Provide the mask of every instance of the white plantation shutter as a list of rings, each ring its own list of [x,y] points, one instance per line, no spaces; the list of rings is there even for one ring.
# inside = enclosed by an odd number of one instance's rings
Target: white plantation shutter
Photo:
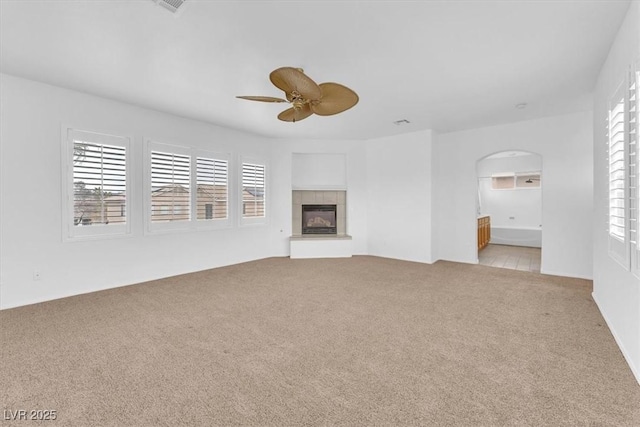
[[[265,205],[265,166],[261,164],[242,162],[242,218],[264,218],[266,214]]]
[[[609,113],[609,213],[609,229],[610,235],[624,241],[625,237],[625,184],[626,178],[625,174],[626,166],[625,141],[625,131],[624,120],[625,116],[624,105],[624,97],[617,99]]]
[[[106,236],[116,234],[125,234],[129,232],[129,177],[127,161],[129,138],[67,128],[66,133],[64,166],[68,169],[68,182],[62,187],[68,201],[65,211],[65,239],[86,236]]]
[[[74,193],[74,226],[105,224],[113,224],[126,221],[126,213],[120,208],[125,206],[126,200],[126,148],[116,146],[74,141],[74,162],[73,171]]]
[[[628,167],[629,171],[629,190],[630,232],[631,242],[638,246],[638,240],[637,236],[638,228],[638,189],[639,185],[638,164],[638,137],[637,133],[638,129],[637,81],[635,77],[638,73],[634,73],[630,82],[629,91],[629,112],[628,116],[629,120],[629,163]]]
[[[228,161],[226,160],[204,157],[197,157],[196,162],[196,179],[197,185],[196,208],[196,216],[198,220],[219,220],[228,218]]]
[[[629,112],[628,116],[629,124],[629,142],[628,146],[629,152],[629,219],[631,254],[631,266],[634,273],[640,277],[640,167],[640,161],[638,135],[638,127],[640,119],[640,71],[632,70],[630,75],[629,92]]]
[[[151,150],[151,157],[151,218],[151,223],[182,221],[189,221],[191,217],[190,180],[191,167],[189,155],[179,154],[172,152],[159,151]]]
[[[609,103],[607,123],[607,139],[609,198],[608,222],[609,238],[609,254],[627,268],[629,264],[628,249],[628,215],[627,211],[628,207],[627,200],[628,191],[627,176],[628,169],[627,146],[627,128],[625,106],[626,102],[626,87],[621,84]]]
[[[229,206],[230,184],[229,180],[230,154],[207,151],[184,146],[164,144],[147,139],[145,143],[147,156],[146,167],[147,178],[145,188],[146,231],[150,233],[191,229],[213,229],[231,226]]]

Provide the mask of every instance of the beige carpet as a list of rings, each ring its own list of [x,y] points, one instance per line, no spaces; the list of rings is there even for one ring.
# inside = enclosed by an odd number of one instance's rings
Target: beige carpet
[[[57,421],[36,424],[73,426],[284,425],[551,425],[640,425],[640,390],[592,300],[591,282],[481,266],[439,262],[432,266],[372,257],[332,260],[297,260],[274,258],[44,303],[0,312],[1,334],[0,395],[2,410],[57,410]],[[4,424],[36,425],[23,421]]]

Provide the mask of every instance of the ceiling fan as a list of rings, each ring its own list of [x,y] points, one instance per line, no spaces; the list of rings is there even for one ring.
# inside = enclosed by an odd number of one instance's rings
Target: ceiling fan
[[[288,122],[294,122],[302,120],[315,113],[321,116],[327,116],[337,114],[347,110],[357,104],[359,97],[355,92],[347,87],[337,83],[326,83],[316,84],[312,79],[305,75],[301,68],[283,67],[270,72],[270,80],[275,86],[284,91],[286,99],[266,96],[237,96],[237,98],[255,101],[280,103],[285,102],[291,103],[292,107],[280,113],[278,119]]]

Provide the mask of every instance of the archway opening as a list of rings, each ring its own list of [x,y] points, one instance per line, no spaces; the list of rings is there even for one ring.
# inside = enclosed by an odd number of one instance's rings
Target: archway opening
[[[536,153],[517,150],[508,150],[488,155],[478,160],[476,166],[478,188],[476,202],[478,229],[478,262],[483,265],[495,267],[534,272],[540,272],[542,255],[542,202],[543,180],[542,156]]]

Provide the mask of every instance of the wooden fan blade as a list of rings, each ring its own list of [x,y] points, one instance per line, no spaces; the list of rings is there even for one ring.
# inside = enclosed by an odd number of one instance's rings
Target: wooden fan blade
[[[308,117],[313,114],[309,105],[310,104],[304,104],[301,108],[297,109],[293,108],[290,108],[282,112],[278,115],[278,119],[288,122],[296,122],[304,119]]]
[[[312,103],[311,108],[314,113],[323,116],[333,115],[344,111],[352,107],[358,103],[359,99],[358,95],[348,87],[335,83],[323,83],[319,85],[323,95],[318,103]]]
[[[281,98],[264,96],[236,96],[236,98],[238,98],[248,100],[266,102],[275,102],[273,103],[289,102],[286,100]]]
[[[296,92],[302,96],[305,100],[319,100],[322,94],[320,87],[310,78],[296,68],[290,67],[282,67],[271,72],[270,77],[271,82],[277,87],[282,90],[287,94],[290,94]]]

